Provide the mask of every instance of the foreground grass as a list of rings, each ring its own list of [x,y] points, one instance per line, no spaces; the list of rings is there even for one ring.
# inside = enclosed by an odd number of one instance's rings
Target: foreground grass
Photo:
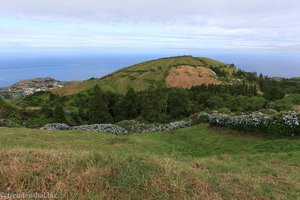
[[[48,192],[57,193],[60,199],[201,199],[297,199],[300,195],[300,139],[269,139],[243,135],[219,129],[213,129],[205,125],[201,125],[167,133],[135,134],[124,136],[116,136],[108,134],[75,131],[49,132],[38,130],[0,128],[0,192],[16,192],[21,193]]]

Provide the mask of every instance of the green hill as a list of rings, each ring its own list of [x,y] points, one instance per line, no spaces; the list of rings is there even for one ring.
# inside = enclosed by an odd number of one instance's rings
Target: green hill
[[[212,59],[206,58],[187,56],[180,56],[176,57],[163,58],[155,60],[145,62],[141,63],[121,69],[115,72],[98,79],[93,79],[78,83],[69,85],[64,88],[54,90],[52,91],[58,94],[71,94],[78,93],[84,90],[89,89],[93,87],[98,84],[102,89],[114,92],[125,93],[129,87],[133,87],[136,91],[140,91],[146,89],[154,83],[159,83],[166,84],[166,79],[169,74],[171,69],[179,66],[192,67],[196,68],[198,67],[202,67],[202,69],[197,71],[196,74],[191,74],[188,76],[195,76],[194,84],[196,84],[198,80],[196,77],[199,77],[200,84],[205,84],[207,80],[214,79],[217,84],[219,79],[221,83],[220,77],[218,77],[212,69],[219,68],[224,71],[228,72],[229,76],[233,72],[235,68],[218,61]],[[210,70],[202,75],[200,71],[204,69]],[[182,75],[190,73],[189,71],[185,70]]]

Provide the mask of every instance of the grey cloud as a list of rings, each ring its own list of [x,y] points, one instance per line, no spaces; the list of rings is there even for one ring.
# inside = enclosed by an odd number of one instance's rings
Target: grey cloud
[[[225,24],[231,25],[234,24],[265,24],[276,23],[272,20],[277,20],[278,24],[282,19],[286,22],[291,22],[290,18],[299,19],[300,5],[299,1],[295,0],[254,0],[250,1],[240,0],[187,0],[183,1],[165,0],[112,0],[108,1],[90,0],[1,0],[0,16],[5,16],[30,17],[36,19],[66,20],[76,22],[124,22],[128,23],[137,22],[145,23],[160,22],[162,23],[167,22],[181,21],[186,23],[190,22],[200,22],[220,25]],[[285,19],[287,14],[292,16]]]
[[[136,47],[147,46],[165,46],[171,48],[194,48],[198,45],[207,48],[213,45],[225,48],[233,47],[240,48],[255,48],[285,48],[299,46],[300,42],[297,38],[300,33],[300,2],[296,0],[196,0],[112,0],[108,1],[98,0],[1,0],[0,17],[29,19],[51,21],[67,22],[76,25],[56,30],[52,30],[35,27],[4,27],[0,26],[0,36],[4,39],[0,40],[0,46],[8,46],[12,44],[19,46],[32,44],[32,46],[58,46],[62,45],[71,46],[103,46],[107,47],[116,46],[131,46]],[[90,29],[85,29],[79,24],[108,25],[114,25],[120,29],[127,26],[136,27],[130,32],[108,32]],[[143,31],[138,32],[139,28]]]

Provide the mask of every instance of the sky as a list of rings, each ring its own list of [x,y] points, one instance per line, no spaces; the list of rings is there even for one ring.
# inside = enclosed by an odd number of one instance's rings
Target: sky
[[[219,60],[226,63],[233,63],[240,68],[249,71],[261,72],[267,75],[286,77],[300,76],[300,0],[172,0],[41,0],[0,0],[0,87],[9,85],[19,80],[49,75],[60,80],[83,80],[92,76],[99,77],[125,66],[131,65],[144,60],[153,59],[161,57],[183,55],[204,56]]]
[[[0,0],[0,49],[7,51],[16,49],[41,48],[95,48],[124,52],[128,51],[145,52],[157,51],[164,52],[186,50],[194,51],[201,50],[259,51],[283,51],[296,52],[300,51],[300,2],[296,0],[253,0],[249,1],[243,0],[187,0],[183,1],[173,0],[112,0],[108,1],[94,0]]]

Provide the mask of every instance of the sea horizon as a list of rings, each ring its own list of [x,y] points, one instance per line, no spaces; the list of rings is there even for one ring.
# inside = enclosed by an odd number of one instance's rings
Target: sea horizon
[[[57,80],[64,81],[79,81],[86,80],[93,77],[99,78],[122,68],[142,62],[163,57],[187,55],[191,55],[197,57],[208,57],[229,64],[233,63],[237,68],[247,71],[261,73],[268,76],[275,77],[282,77],[287,78],[300,76],[300,57],[296,54],[277,52],[256,53],[234,52],[202,52],[164,53],[160,54],[142,53],[121,53],[77,52],[53,52],[9,52],[1,53],[0,58],[0,87],[7,87],[19,81],[29,79],[40,77],[51,77]]]

